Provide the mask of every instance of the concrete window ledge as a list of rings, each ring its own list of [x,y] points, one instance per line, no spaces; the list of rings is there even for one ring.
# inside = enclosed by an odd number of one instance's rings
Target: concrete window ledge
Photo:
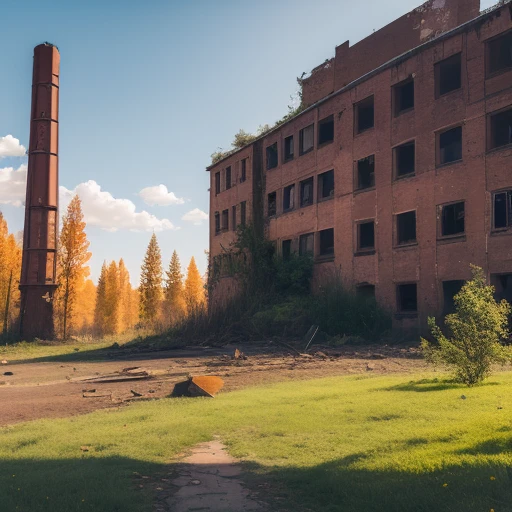
[[[467,235],[463,234],[461,235],[457,235],[441,237],[436,240],[440,244],[445,244],[461,242],[465,242],[466,240],[466,236]]]
[[[375,255],[376,254],[376,250],[374,248],[373,250],[359,251],[355,253],[354,252],[354,257],[367,256]]]

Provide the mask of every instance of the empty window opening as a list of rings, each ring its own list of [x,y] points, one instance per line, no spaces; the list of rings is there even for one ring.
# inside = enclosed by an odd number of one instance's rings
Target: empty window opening
[[[461,88],[461,54],[459,53],[440,62],[435,65],[436,95],[438,97]]]
[[[455,295],[459,292],[464,284],[464,280],[453,280],[449,281],[442,281],[443,293],[443,314],[445,315],[450,314],[455,312],[455,306],[454,299]]]
[[[303,207],[308,206],[313,204],[313,177],[300,182],[300,206]]]
[[[277,142],[266,148],[266,160],[267,168],[268,170],[277,167],[278,163],[278,151]]]
[[[488,74],[494,74],[512,68],[512,32],[508,32],[508,33],[497,38],[487,43]]]
[[[512,109],[510,109],[490,116],[490,140],[489,149],[492,149],[512,144]]]
[[[218,173],[215,173],[215,193],[218,194],[220,193],[221,189],[221,177],[220,172],[216,172]]]
[[[291,248],[292,240],[283,240],[282,243],[282,258],[285,260],[289,260],[291,255]]]
[[[495,296],[496,300],[500,301],[504,299],[508,301],[506,302],[512,303],[512,272],[507,274],[495,274],[491,275],[491,285],[493,285],[495,289]]]
[[[375,299],[375,285],[369,284],[359,284],[356,288],[356,292],[357,296],[358,296],[365,299]]]
[[[442,207],[441,224],[441,236],[449,236],[463,234],[465,230],[465,207],[464,202],[459,202],[451,204]]]
[[[395,174],[397,178],[400,177],[410,175],[415,173],[415,142],[411,142],[400,146],[394,149],[395,157],[394,161],[395,163]]]
[[[417,312],[417,284],[416,283],[412,284],[402,284],[397,286],[397,300],[398,310],[401,312]]]
[[[498,229],[510,227],[512,226],[512,189],[507,191],[499,192],[494,194],[494,229]]]
[[[322,256],[334,255],[334,228],[323,230],[319,232],[319,255]]]
[[[276,198],[276,192],[273,192],[268,194],[268,215],[269,217],[277,215],[276,214],[277,209]]]
[[[294,140],[293,135],[290,136],[285,138],[284,141],[284,161],[286,162],[292,160],[294,157]]]
[[[236,230],[237,222],[237,208],[235,204],[233,207],[232,205],[232,230],[234,231]]]
[[[439,141],[438,164],[441,165],[462,160],[462,127],[458,126],[439,134]]]
[[[375,227],[374,221],[358,223],[358,250],[373,250],[375,246]]]
[[[397,245],[407,244],[416,242],[416,211],[411,211],[397,215]]]
[[[312,124],[299,131],[299,135],[300,155],[304,154],[312,150],[314,146],[314,124]]]
[[[283,193],[283,211],[289,211],[294,209],[295,205],[295,197],[294,199],[295,193],[295,185],[293,184],[284,188]]]
[[[240,222],[242,226],[245,226],[246,222],[246,201],[244,201],[240,203]]]
[[[244,182],[246,181],[247,167],[247,159],[242,159],[241,162],[241,168],[240,183]]]
[[[411,79],[396,85],[394,88],[394,111],[395,117],[400,115],[402,113],[414,109],[414,81]]]
[[[364,100],[363,100],[355,105],[355,123],[356,133],[360,133],[366,130],[370,129],[374,127],[374,97],[372,96]]]
[[[226,209],[222,211],[222,230],[228,230],[229,228],[229,213],[228,209]]]
[[[318,175],[318,199],[321,200],[328,199],[334,197],[334,169]]]
[[[308,234],[300,235],[299,242],[299,255],[303,256],[308,255],[313,255],[314,251],[314,236],[313,232]]]
[[[334,139],[334,116],[332,115],[320,121],[319,120],[318,129],[318,145],[326,144],[332,142]]]
[[[215,233],[219,233],[221,231],[220,216],[219,212],[215,212],[214,216],[215,218]]]
[[[360,190],[370,188],[375,186],[375,161],[374,154],[370,156],[362,159],[357,162],[357,189]]]

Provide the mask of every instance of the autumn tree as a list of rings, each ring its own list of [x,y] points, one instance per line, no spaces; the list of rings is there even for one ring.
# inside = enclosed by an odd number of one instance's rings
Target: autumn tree
[[[80,313],[80,321],[75,322],[75,329],[80,333],[84,334],[92,331],[94,324],[96,297],[96,287],[91,279],[87,279],[78,291],[77,297],[76,308]]]
[[[184,289],[184,296],[188,314],[192,313],[196,309],[204,304],[204,284],[196,264],[194,257],[192,257],[188,266]]]
[[[130,276],[122,258],[121,258],[118,265],[119,273],[119,328],[121,332],[123,332],[134,327],[138,320],[137,305],[138,301],[134,295],[130,280]]]
[[[88,252],[89,244],[85,231],[85,225],[79,197],[75,195],[68,206],[67,211],[63,218],[59,242],[57,261],[57,280],[59,287],[57,291],[56,304],[57,320],[63,339],[67,339],[69,327],[74,319],[78,290],[83,286],[85,278],[89,275],[89,268],[86,264],[92,255]]]
[[[139,313],[141,321],[145,323],[153,323],[158,319],[163,296],[162,289],[162,269],[161,254],[156,235],[153,233],[148,246],[142,267],[141,272],[139,291],[140,302],[139,307]]]
[[[115,261],[112,261],[107,269],[106,276],[104,317],[105,319],[105,329],[104,334],[115,334],[120,331],[119,320],[120,293],[119,278],[119,270]]]
[[[104,260],[101,270],[96,290],[96,300],[94,316],[95,332],[100,335],[104,334],[106,329],[105,312],[107,298],[106,295],[107,266]]]
[[[168,270],[166,271],[165,286],[164,292],[165,294],[164,313],[170,324],[174,324],[182,318],[186,313],[186,306],[184,297],[183,280],[183,275],[181,271],[181,266],[179,258],[175,250],[172,255]]]

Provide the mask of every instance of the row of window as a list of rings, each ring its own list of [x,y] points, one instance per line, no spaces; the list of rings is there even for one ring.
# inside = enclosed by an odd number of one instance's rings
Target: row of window
[[[234,185],[236,184],[236,177],[233,181],[232,169],[232,165],[225,168],[224,177],[224,190],[228,190]],[[246,158],[240,161],[240,174],[239,183],[245,182],[247,178],[247,163],[248,159]],[[218,195],[221,191],[221,172],[219,171],[215,173],[215,194]]]
[[[231,208],[231,224],[229,218],[229,209],[226,209],[221,212],[215,212],[214,216],[215,222],[215,234],[218,234],[223,231],[228,231],[230,228],[230,224],[232,230],[235,231],[238,225],[246,225],[246,201],[240,202],[240,222],[238,222],[237,213],[237,206],[233,205]]]

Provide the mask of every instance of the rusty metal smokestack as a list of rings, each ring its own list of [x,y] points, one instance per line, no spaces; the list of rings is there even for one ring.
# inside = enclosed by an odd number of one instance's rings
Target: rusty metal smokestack
[[[49,42],[35,47],[34,52],[31,117],[24,232],[22,268],[20,281],[21,299],[21,309],[20,330],[22,339],[31,340],[35,338],[50,339],[54,337],[53,309],[53,298],[56,287],[56,257],[58,226],[58,119],[60,55],[58,49]]]

